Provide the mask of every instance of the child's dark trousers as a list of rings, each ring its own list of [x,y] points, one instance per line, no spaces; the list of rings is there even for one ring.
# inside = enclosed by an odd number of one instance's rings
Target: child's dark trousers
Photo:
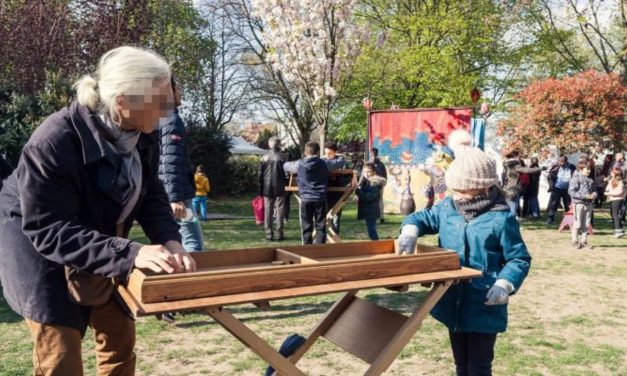
[[[491,368],[494,355],[494,348],[497,334],[473,333],[457,333],[449,332],[450,340],[456,367],[456,372],[457,376],[492,376]]]

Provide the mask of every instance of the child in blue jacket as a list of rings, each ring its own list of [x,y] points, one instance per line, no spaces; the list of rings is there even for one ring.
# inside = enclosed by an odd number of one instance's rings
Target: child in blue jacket
[[[530,268],[531,257],[520,234],[519,225],[514,215],[510,213],[503,192],[497,185],[496,162],[481,150],[466,145],[470,138],[466,131],[459,137],[460,131],[455,131],[450,137],[460,139],[459,144],[449,143],[455,154],[455,159],[446,172],[445,179],[447,187],[453,191],[452,197],[448,197],[430,209],[420,211],[406,217],[402,224],[401,234],[398,240],[401,252],[414,253],[417,237],[428,234],[439,234],[439,247],[457,251],[462,265],[483,271],[482,277],[474,279],[469,283],[453,285],[431,311],[433,317],[448,327],[452,350],[455,361],[457,375],[491,375],[491,370],[497,333],[506,331],[507,322],[507,305],[509,296],[519,289]]]

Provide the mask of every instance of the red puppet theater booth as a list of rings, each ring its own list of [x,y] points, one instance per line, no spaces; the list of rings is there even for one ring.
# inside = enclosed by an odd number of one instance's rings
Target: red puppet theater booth
[[[368,115],[368,142],[369,150],[373,147],[379,149],[379,157],[386,165],[388,176],[383,196],[385,213],[400,213],[401,198],[411,192],[415,201],[417,210],[427,205],[429,194],[436,202],[445,196],[444,172],[452,160],[452,152],[446,145],[450,133],[458,128],[469,130],[473,111],[470,107],[460,107],[456,108],[370,111]]]

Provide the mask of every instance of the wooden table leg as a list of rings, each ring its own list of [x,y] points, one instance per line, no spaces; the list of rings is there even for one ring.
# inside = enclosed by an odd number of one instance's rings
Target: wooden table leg
[[[211,308],[206,311],[211,317],[228,331],[235,337],[282,374],[293,376],[305,376],[305,374],[301,371],[292,363],[269,345],[230,313],[222,308]]]
[[[341,242],[341,237],[332,230],[332,222],[333,218],[348,202],[349,197],[354,191],[354,189],[349,191],[345,191],[340,198],[336,203],[327,213],[326,219],[327,233],[327,243],[335,244]]]
[[[327,329],[331,326],[350,304],[358,291],[354,290],[346,293],[340,298],[330,307],[311,332],[303,345],[297,349],[295,353],[288,358],[291,363],[296,364],[311,347],[315,343],[317,339],[325,333]],[[280,374],[276,372],[271,376],[277,376]]]
[[[410,341],[412,337],[420,327],[422,322],[426,316],[452,284],[453,281],[435,282],[434,286],[414,312],[387,345],[364,375],[369,376],[378,376],[386,370],[398,356],[406,344]]]

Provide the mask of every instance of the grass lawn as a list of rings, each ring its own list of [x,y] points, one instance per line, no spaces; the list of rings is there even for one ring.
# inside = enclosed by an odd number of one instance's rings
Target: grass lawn
[[[555,228],[548,228],[540,221],[522,221],[523,236],[533,256],[532,270],[522,289],[511,299],[509,329],[497,339],[494,375],[627,375],[627,239],[614,239],[607,209],[595,211],[595,233],[590,240],[594,250],[575,250],[570,246],[568,232],[558,233]],[[262,375],[265,365],[256,356],[205,315],[190,314],[177,317],[177,323],[171,326],[152,317],[141,318],[137,322],[138,375]],[[277,348],[285,337],[295,332],[305,336],[338,295],[334,294],[272,302],[270,312],[261,312],[251,304],[230,308],[234,314]],[[446,329],[429,317],[386,374],[391,375],[454,375],[454,368]],[[250,208],[251,196],[238,199],[222,199],[209,203],[209,212],[251,217],[247,219],[212,221],[203,224],[206,248],[219,250],[263,246],[267,245],[262,228],[255,225]],[[22,319],[11,311],[0,296],[0,375],[31,375],[31,340]],[[310,375],[360,375],[367,368],[366,364],[323,340],[319,340],[299,363]],[[407,314],[424,295],[426,289],[416,286],[404,294],[378,289],[362,292],[359,296]],[[341,231],[344,240],[366,240],[365,223],[356,220],[356,208],[352,203],[344,212]],[[286,228],[286,241],[280,244],[300,244],[297,203],[292,199],[292,212]],[[378,229],[380,238],[396,238],[401,217],[390,214]],[[84,357],[86,374],[94,374],[95,364],[92,341],[84,341]],[[146,241],[140,229],[135,229],[131,235],[135,240]],[[420,239],[424,244],[437,244],[435,236]]]

